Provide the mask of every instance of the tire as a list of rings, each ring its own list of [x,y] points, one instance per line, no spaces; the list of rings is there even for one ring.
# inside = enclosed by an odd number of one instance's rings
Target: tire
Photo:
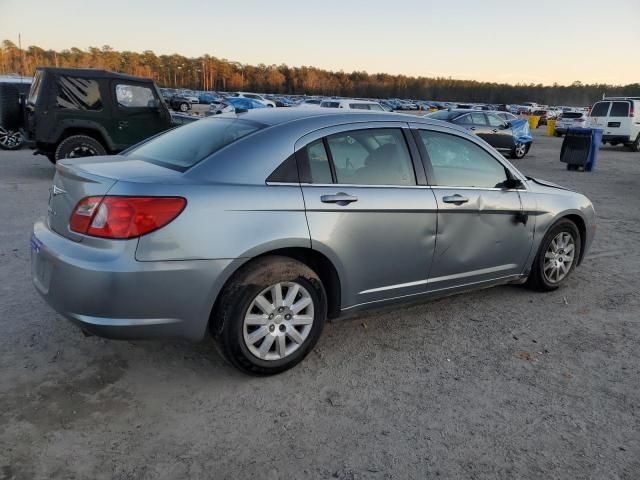
[[[516,145],[512,149],[510,155],[511,158],[516,159],[522,159],[526,154],[528,150],[527,144],[521,143],[516,143]]]
[[[102,144],[97,140],[91,137],[84,135],[73,135],[64,139],[57,147],[55,153],[55,161],[66,158],[77,158],[81,157],[107,155],[106,150]]]
[[[630,144],[629,145],[629,149],[634,152],[636,152],[640,151],[640,133],[639,133],[635,140],[635,141]]]
[[[7,150],[17,150],[21,148],[24,143],[24,138],[22,134],[19,130],[12,130],[6,129],[0,126],[0,149]]]
[[[581,247],[581,238],[577,227],[572,221],[565,219],[561,219],[550,228],[544,237],[541,243],[537,254],[532,266],[531,272],[527,281],[527,286],[534,290],[543,292],[556,290],[567,280],[575,268],[580,257]],[[548,268],[547,259],[551,264],[556,259],[550,258],[545,258],[547,253],[551,254],[552,244],[560,235],[570,235],[573,243],[573,254],[570,265],[567,267],[565,262],[564,276],[555,281],[553,278],[553,269]],[[560,248],[560,260],[566,260],[567,258],[564,248]],[[545,264],[547,264],[547,271],[550,273],[545,273]]]
[[[188,111],[190,107],[189,103],[183,102],[178,105],[178,107],[179,111],[183,112],[183,113]]]
[[[217,303],[214,321],[214,335],[225,358],[237,368],[246,373],[254,375],[269,375],[279,373],[291,368],[304,359],[317,342],[324,326],[327,312],[327,300],[324,286],[315,272],[302,263],[287,257],[277,256],[268,256],[256,260],[241,268],[226,285]],[[310,299],[309,306],[302,308],[296,316],[289,306],[302,304]],[[276,284],[281,286],[281,303],[272,293]],[[293,324],[292,314],[298,318],[298,322],[308,322],[311,316],[311,325]],[[266,303],[266,308],[259,306],[258,298],[262,295]],[[288,293],[294,293],[294,299],[287,304]],[[260,349],[267,351],[260,357]],[[271,310],[279,304],[285,306]],[[294,338],[293,328],[298,333]],[[250,314],[254,319],[248,320]],[[257,323],[249,325],[248,321]]]

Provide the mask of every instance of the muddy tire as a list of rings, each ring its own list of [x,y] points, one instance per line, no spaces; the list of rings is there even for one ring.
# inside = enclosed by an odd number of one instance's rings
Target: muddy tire
[[[541,242],[538,252],[532,266],[531,272],[527,281],[527,286],[534,290],[545,292],[555,290],[564,283],[574,270],[579,260],[582,246],[581,239],[578,229],[572,221],[565,219],[561,219],[550,228]]]
[[[67,158],[74,158],[105,155],[107,154],[106,150],[102,144],[97,140],[91,137],[84,135],[73,135],[63,140],[56,149],[55,154],[55,161]]]
[[[221,351],[228,361],[243,372],[255,375],[269,375],[282,372],[296,365],[313,349],[323,330],[327,312],[327,300],[324,286],[315,272],[302,263],[287,257],[270,256],[257,259],[242,267],[230,280],[220,296],[214,315],[212,330]]]

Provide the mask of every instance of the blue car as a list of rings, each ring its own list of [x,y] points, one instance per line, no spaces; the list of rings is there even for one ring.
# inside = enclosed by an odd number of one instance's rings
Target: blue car
[[[228,97],[223,100],[211,104],[208,115],[246,111],[259,108],[266,108],[266,105],[256,100],[242,97]]]
[[[425,115],[431,119],[441,120],[455,124],[465,128],[483,139],[497,150],[509,154],[510,158],[519,159],[524,157],[530,149],[533,140],[527,119],[506,120],[500,117],[498,112],[467,109],[447,109]]]

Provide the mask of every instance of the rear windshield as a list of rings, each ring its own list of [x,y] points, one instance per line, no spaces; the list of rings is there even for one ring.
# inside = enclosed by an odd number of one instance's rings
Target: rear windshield
[[[215,152],[241,138],[266,127],[264,124],[244,119],[218,117],[200,120],[172,130],[128,151],[125,155],[156,163],[183,171],[193,166]]]
[[[593,107],[590,114],[593,117],[600,117],[607,116],[607,115],[609,108],[610,102],[597,102]]]
[[[565,112],[562,114],[562,118],[567,118],[572,119],[581,118],[583,115],[583,113],[579,112]]]
[[[460,116],[460,113],[446,110],[439,110],[441,111],[434,112],[428,115],[429,118],[431,118],[439,120],[443,120],[447,121],[455,117]]]
[[[623,101],[625,102],[613,102],[611,110],[609,117],[625,117],[629,115],[629,106],[630,106],[629,102]]]

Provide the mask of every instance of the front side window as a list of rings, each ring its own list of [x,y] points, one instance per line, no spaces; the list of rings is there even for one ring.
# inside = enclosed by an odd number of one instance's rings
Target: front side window
[[[493,127],[503,127],[505,123],[503,119],[502,119],[496,115],[492,114],[487,114],[487,118],[490,126]]]
[[[84,78],[65,76],[60,76],[57,83],[58,89],[56,100],[56,106],[61,109],[98,111],[102,109],[102,104],[100,91],[98,81]]]
[[[334,165],[337,183],[365,185],[415,185],[416,181],[411,158],[402,131],[398,129],[371,129],[346,132],[327,137],[327,142]]]
[[[353,103],[349,104],[350,109],[368,110],[370,109],[368,104],[358,103]]]
[[[116,98],[119,106],[127,108],[147,108],[155,106],[155,98],[151,88],[137,85],[123,84],[119,84],[115,86],[116,92]]]
[[[591,111],[591,116],[594,117],[603,117],[607,116],[607,115],[609,108],[611,102],[597,102],[593,107]],[[571,118],[566,115],[566,112],[563,116],[566,118]]]
[[[481,147],[468,140],[458,136],[432,131],[420,130],[419,134],[431,163],[435,178],[435,184],[442,186],[459,187],[501,188],[507,178],[506,168],[496,159]]]

